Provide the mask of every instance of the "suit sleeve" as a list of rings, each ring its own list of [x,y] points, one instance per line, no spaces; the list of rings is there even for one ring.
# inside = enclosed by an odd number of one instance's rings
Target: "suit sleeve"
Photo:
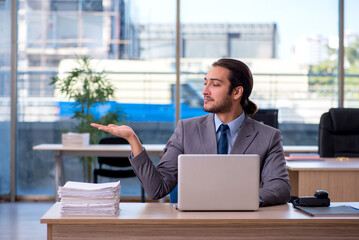
[[[265,159],[261,173],[261,178],[260,197],[263,202],[262,202],[261,206],[269,205],[287,203],[290,199],[290,190],[289,178],[286,166],[282,144],[282,139],[280,131],[276,130],[273,134],[270,140],[269,145],[268,152]]]
[[[174,133],[171,137],[166,146],[163,152],[163,155],[157,167],[156,168],[147,153],[146,150],[142,151],[139,155],[130,160],[132,166],[135,172],[148,196],[152,199],[158,199],[163,197],[170,193],[174,189],[177,184],[177,170],[178,162],[177,164],[178,155],[183,153],[183,125],[182,121],[179,121]]]

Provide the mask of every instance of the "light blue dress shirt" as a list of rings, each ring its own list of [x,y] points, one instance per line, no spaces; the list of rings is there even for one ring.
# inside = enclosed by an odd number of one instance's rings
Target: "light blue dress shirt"
[[[245,114],[243,110],[242,114],[231,122],[227,124],[229,127],[229,128],[226,132],[228,140],[228,154],[230,153],[233,146],[234,142],[238,135],[240,129],[243,123],[245,116]],[[218,142],[220,135],[220,133],[219,128],[221,124],[224,124],[218,117],[215,113],[214,117],[215,127],[217,139],[217,143]]]

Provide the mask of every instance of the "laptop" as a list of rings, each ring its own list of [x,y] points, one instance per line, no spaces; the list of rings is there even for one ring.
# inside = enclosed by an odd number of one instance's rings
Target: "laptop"
[[[257,210],[259,207],[259,192],[260,170],[260,162],[259,155],[254,154],[242,155],[232,154],[228,155],[216,154],[198,154],[194,155],[188,154],[178,156],[178,202],[176,208],[182,211],[240,211]]]

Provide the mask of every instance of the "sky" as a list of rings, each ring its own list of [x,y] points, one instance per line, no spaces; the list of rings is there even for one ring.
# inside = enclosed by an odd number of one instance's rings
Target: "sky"
[[[325,37],[338,34],[338,0],[219,0],[181,0],[181,21],[184,23],[277,23],[279,37],[278,54],[279,58],[284,59],[290,58],[294,45],[295,39],[304,36],[309,36],[314,34],[318,34]],[[175,23],[176,17],[176,0],[136,0],[138,10],[135,14],[141,23]],[[353,30],[359,34],[359,16],[357,13],[359,10],[359,0],[345,0],[345,30]]]

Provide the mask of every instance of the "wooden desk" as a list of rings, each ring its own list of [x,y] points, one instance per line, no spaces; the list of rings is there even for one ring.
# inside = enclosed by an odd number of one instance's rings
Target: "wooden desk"
[[[312,196],[316,190],[328,190],[331,201],[338,202],[359,202],[359,158],[355,158],[345,161],[339,161],[333,158],[325,158],[325,161],[311,161],[313,162],[305,161],[287,161],[287,167],[289,175],[291,188],[292,188],[292,196]]]
[[[61,144],[39,144],[41,145],[34,146],[32,150],[36,150],[55,151],[55,192],[56,200],[58,200],[57,191],[59,184],[59,177],[61,172],[61,185],[66,184],[64,183],[65,175],[63,165],[62,156],[91,156],[114,157],[125,157],[130,155],[131,149],[130,145],[101,145],[97,144],[81,147],[71,146],[73,147],[65,147]],[[287,156],[290,153],[310,153],[317,152],[317,146],[284,146],[284,151]],[[150,156],[161,157],[165,144],[145,144],[143,145]]]
[[[41,219],[41,223],[47,224],[47,240],[75,239],[79,240],[86,239],[171,239],[253,239],[322,239],[324,235],[332,239],[359,239],[359,217],[355,215],[349,216],[312,217],[295,209],[289,204],[261,208],[257,211],[251,212],[181,212],[174,209],[171,203],[120,203],[120,214],[115,217],[61,217],[60,212],[60,204],[56,203]],[[359,207],[359,203],[349,203],[354,206]]]
[[[318,146],[298,146],[288,145],[284,145],[283,148],[285,155],[287,156],[291,153],[318,153]]]
[[[61,169],[61,185],[64,185],[64,170],[63,165],[62,156],[85,156],[118,157],[125,157],[130,155],[131,149],[130,145],[114,145],[96,144],[87,146],[79,147],[75,146],[69,147],[65,147],[60,144],[39,144],[41,145],[34,146],[32,150],[38,150],[55,151],[55,192],[56,198],[58,201],[57,190],[59,185],[59,181],[60,171]],[[157,144],[143,144],[150,156],[154,156],[161,157],[165,145]]]

